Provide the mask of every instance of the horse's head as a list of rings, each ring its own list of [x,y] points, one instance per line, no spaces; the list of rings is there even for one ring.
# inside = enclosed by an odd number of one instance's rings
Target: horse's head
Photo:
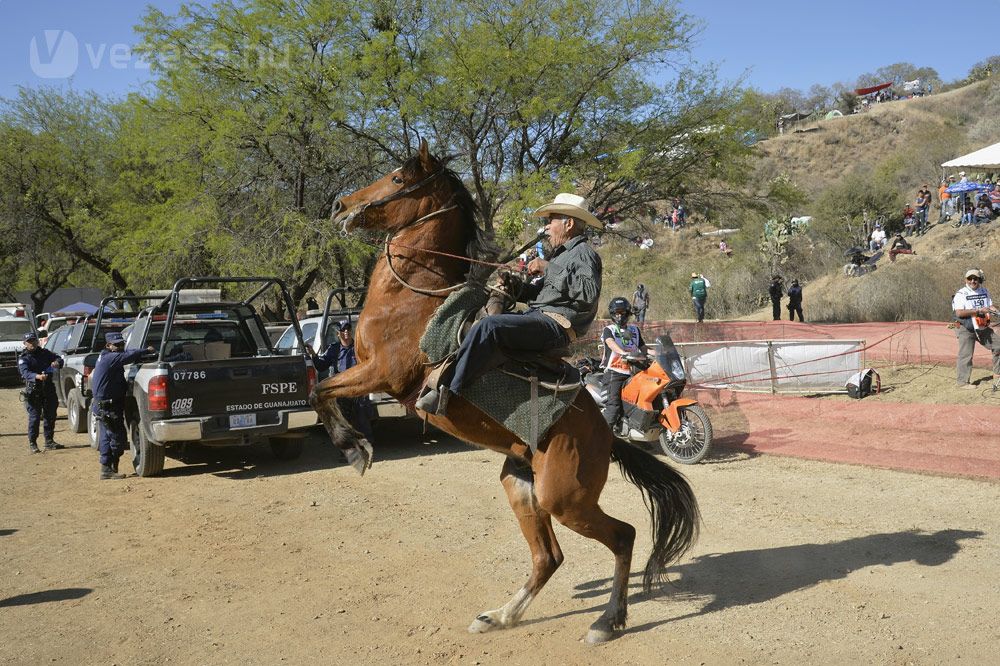
[[[342,225],[345,232],[360,228],[392,232],[402,228],[419,217],[421,202],[432,194],[447,171],[443,162],[429,153],[426,140],[422,140],[417,154],[405,162],[402,166],[369,185],[334,202],[331,217],[333,223]]]

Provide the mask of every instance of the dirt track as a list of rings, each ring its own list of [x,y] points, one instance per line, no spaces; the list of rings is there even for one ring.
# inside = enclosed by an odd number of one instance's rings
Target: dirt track
[[[464,629],[479,611],[500,605],[521,585],[528,569],[527,550],[497,482],[500,458],[447,440],[422,443],[416,421],[379,429],[375,467],[361,479],[317,437],[297,463],[277,463],[264,449],[192,452],[188,465],[168,458],[165,477],[99,482],[96,454],[59,419],[56,437],[71,449],[32,456],[26,452],[23,411],[12,388],[0,390],[0,444],[6,461],[0,473],[0,663],[188,664],[367,663],[394,664],[645,663],[995,663],[1000,603],[1000,484],[730,452],[685,470],[701,502],[705,525],[699,543],[674,571],[676,590],[655,600],[633,593],[628,633],[606,645],[592,648],[579,641],[607,597],[612,561],[602,546],[557,527],[567,559],[518,628],[497,634],[469,635]],[[639,528],[635,572],[648,552],[648,521],[638,492],[613,472],[604,496],[603,507]]]

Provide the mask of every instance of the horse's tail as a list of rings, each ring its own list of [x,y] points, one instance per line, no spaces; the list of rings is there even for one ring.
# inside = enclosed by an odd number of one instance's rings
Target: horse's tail
[[[651,454],[616,437],[612,446],[611,457],[619,466],[624,477],[639,488],[651,517],[653,540],[653,546],[643,574],[643,589],[647,592],[665,581],[665,570],[673,562],[678,559],[692,546],[698,535],[700,523],[700,515],[697,501],[689,484],[684,476]]]

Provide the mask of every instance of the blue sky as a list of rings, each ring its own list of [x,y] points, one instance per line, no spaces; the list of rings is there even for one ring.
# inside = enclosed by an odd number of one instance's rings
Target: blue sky
[[[853,85],[857,76],[897,62],[909,62],[919,67],[932,66],[946,83],[965,76],[974,64],[1000,52],[1000,42],[995,38],[997,21],[1000,16],[1000,0],[960,3],[963,15],[949,15],[949,3],[924,0],[822,0],[813,3],[800,0],[701,0],[679,0],[681,10],[702,20],[704,27],[693,53],[697,61],[717,61],[722,78],[733,81],[749,69],[748,84],[768,93],[786,87],[807,91],[812,84],[830,85],[839,81]]]
[[[704,25],[694,50],[695,60],[717,62],[723,79],[733,80],[747,73],[746,83],[769,93],[786,86],[806,91],[813,84],[853,83],[856,76],[899,61],[934,67],[946,82],[964,76],[973,64],[1000,52],[994,29],[1000,16],[1000,0],[984,0],[973,4],[974,13],[965,20],[945,17],[947,4],[926,1],[832,0],[817,3],[787,0],[716,0],[712,1],[680,0],[681,10],[701,19]],[[147,3],[124,0],[0,0],[0,97],[14,96],[17,86],[57,85],[120,95],[138,88],[150,75],[142,62],[128,51],[137,38],[133,31]],[[151,4],[171,13],[182,0],[154,0]],[[981,23],[977,17],[994,17]]]

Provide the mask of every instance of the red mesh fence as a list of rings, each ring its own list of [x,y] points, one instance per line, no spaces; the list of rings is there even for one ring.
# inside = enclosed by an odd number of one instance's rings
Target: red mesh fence
[[[896,469],[1000,479],[1000,408],[990,406],[907,404],[844,399],[836,400],[700,389],[690,393],[709,409],[716,433],[716,442],[720,447],[834,462],[844,462]]]

